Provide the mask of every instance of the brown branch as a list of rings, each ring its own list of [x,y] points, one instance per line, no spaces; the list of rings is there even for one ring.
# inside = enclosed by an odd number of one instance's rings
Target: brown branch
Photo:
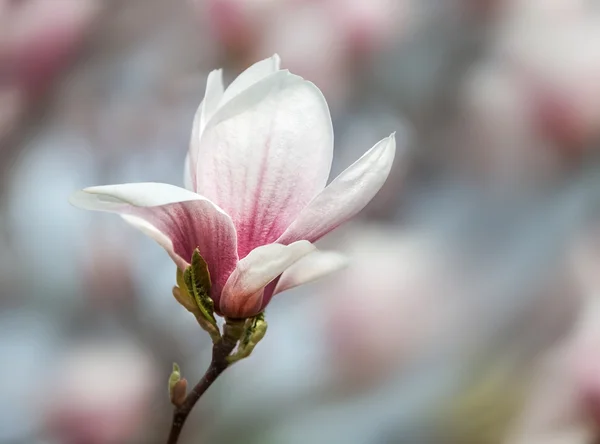
[[[229,365],[227,358],[235,347],[243,331],[244,320],[230,320],[226,323],[223,338],[213,345],[212,359],[208,369],[201,379],[186,397],[184,402],[174,410],[171,429],[167,442],[167,444],[177,444],[180,435],[184,425],[189,415],[197,402],[210,386],[215,382],[218,377]]]

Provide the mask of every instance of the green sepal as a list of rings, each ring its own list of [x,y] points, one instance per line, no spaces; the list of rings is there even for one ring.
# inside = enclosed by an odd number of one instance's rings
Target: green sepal
[[[195,301],[199,309],[202,316],[210,323],[217,327],[216,320],[214,316],[214,303],[210,297],[211,281],[207,264],[200,254],[197,248],[192,255],[191,265],[183,272],[183,282],[189,293]]]
[[[209,333],[214,343],[221,339],[221,335],[218,326],[207,319],[203,316],[198,306],[187,290],[185,286],[180,287],[176,286],[173,289],[173,294],[176,300],[190,312],[194,315],[197,321],[202,328]],[[178,276],[183,274],[178,269]]]
[[[238,346],[237,352],[227,358],[230,364],[236,362],[249,356],[257,345],[264,337],[266,333],[268,325],[264,317],[264,313],[261,313],[256,316],[247,320],[244,333]]]
[[[192,258],[192,265],[184,271],[177,269],[176,277],[177,285],[173,289],[173,294],[176,300],[185,308],[194,315],[197,321],[202,328],[209,333],[213,342],[217,342],[222,338],[214,316],[214,304],[209,295],[211,284],[210,277],[206,263],[196,250]]]
[[[183,272],[177,267],[177,286],[173,287],[173,295],[175,298],[182,306],[195,315],[199,314],[198,306],[195,300],[189,292],[184,282],[183,277]]]

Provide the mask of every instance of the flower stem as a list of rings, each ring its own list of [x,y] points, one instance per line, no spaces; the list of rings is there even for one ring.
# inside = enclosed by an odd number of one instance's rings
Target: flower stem
[[[210,386],[215,382],[218,377],[229,365],[227,358],[236,345],[237,339],[225,336],[222,340],[214,344],[211,363],[203,377],[201,379],[186,397],[182,405],[175,408],[173,415],[172,424],[167,444],[176,444],[178,440],[184,425],[190,413],[197,402]]]

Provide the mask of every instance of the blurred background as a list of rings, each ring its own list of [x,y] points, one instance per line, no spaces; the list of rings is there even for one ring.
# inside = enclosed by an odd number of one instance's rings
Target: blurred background
[[[358,219],[324,240],[321,247],[346,252],[353,258],[350,268],[321,282],[278,296],[268,308],[269,333],[250,358],[226,372],[196,407],[184,431],[182,443],[243,444],[349,443],[361,444],[595,444],[600,438],[600,298],[600,218],[600,2],[589,0],[0,0],[0,444],[97,444],[164,443],[171,419],[166,383],[174,360],[191,383],[199,379],[210,361],[210,339],[171,295],[176,269],[163,250],[114,216],[70,208],[66,198],[76,189],[101,184],[154,181],[183,185],[183,164],[195,110],[203,96],[207,72],[223,66],[227,82],[253,62],[279,52],[283,66],[320,86],[330,104],[336,135],[333,177],[391,131],[398,131],[399,150],[391,178]]]

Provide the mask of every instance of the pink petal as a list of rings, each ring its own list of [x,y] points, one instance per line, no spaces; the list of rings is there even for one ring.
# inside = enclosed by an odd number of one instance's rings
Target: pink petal
[[[393,134],[378,143],[353,164],[344,171],[304,208],[300,214],[277,240],[278,243],[288,244],[303,239],[314,242],[337,227],[350,219],[363,209],[382,187],[390,172],[395,154],[395,135]]]
[[[238,254],[243,258],[255,247],[271,243],[278,238],[310,200],[324,188],[330,169],[333,147],[333,134],[330,114],[325,100],[320,91],[313,84],[285,71],[278,71],[251,86],[219,109],[202,134],[197,174],[197,190],[222,207],[232,218],[238,231]]]
[[[140,183],[94,187],[88,188],[75,193],[70,199],[71,204],[84,209],[118,213],[129,223],[143,232],[165,248],[180,269],[186,268],[196,247],[207,262],[213,283],[211,294],[217,304],[222,289],[227,279],[236,266],[237,259],[236,232],[230,217],[221,209],[206,198],[184,189],[170,185],[155,183]]]
[[[252,316],[263,310],[265,305],[262,300],[264,287],[279,276],[287,269],[303,257],[315,250],[313,245],[305,241],[299,241],[287,246],[279,244],[271,244],[259,247],[253,250],[243,259],[239,261],[235,269],[227,281],[223,290],[220,302],[221,311],[226,317],[241,318]]]

